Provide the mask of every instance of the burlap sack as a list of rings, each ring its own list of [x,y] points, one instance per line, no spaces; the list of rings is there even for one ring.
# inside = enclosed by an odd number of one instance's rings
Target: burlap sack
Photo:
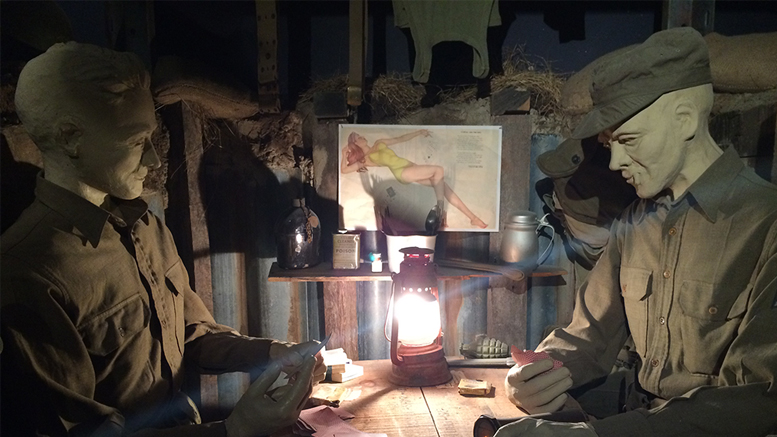
[[[256,99],[252,94],[248,87],[225,73],[198,63],[172,56],[159,58],[153,74],[152,79],[152,90],[155,100],[163,105],[171,104],[180,101],[195,103],[204,110],[210,117],[217,118],[240,119],[249,117],[259,112],[259,106]]]
[[[573,75],[566,81],[561,90],[560,104],[563,112],[568,115],[580,115],[589,112],[593,107],[592,101],[589,88],[591,83],[591,76],[592,72],[597,66],[611,57],[628,50],[636,45],[631,45],[606,54],[595,60]]]
[[[710,55],[710,65],[713,78],[714,89],[721,92],[742,93],[762,92],[770,89],[777,88],[777,32],[751,34],[727,37],[713,32],[705,36]]]

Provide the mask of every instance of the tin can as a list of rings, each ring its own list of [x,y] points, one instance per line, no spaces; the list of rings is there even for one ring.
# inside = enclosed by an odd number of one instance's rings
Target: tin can
[[[360,266],[360,235],[357,233],[339,233],[333,235],[333,269],[358,269]]]

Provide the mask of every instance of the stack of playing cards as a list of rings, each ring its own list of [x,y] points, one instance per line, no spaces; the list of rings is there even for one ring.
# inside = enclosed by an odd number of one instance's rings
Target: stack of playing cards
[[[324,363],[327,367],[326,376],[325,380],[332,382],[344,382],[355,378],[359,376],[363,375],[363,367],[359,365],[353,364],[352,360],[348,358],[342,348],[330,350],[324,350],[321,352],[324,359]]]

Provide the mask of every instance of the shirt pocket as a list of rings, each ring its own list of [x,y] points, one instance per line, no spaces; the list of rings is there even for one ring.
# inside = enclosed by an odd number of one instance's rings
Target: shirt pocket
[[[185,322],[184,311],[185,291],[188,286],[188,276],[182,263],[179,259],[173,266],[169,268],[165,274],[166,280],[166,285],[170,291],[172,296],[174,311],[174,320],[171,321],[174,325],[176,339],[178,346],[179,352],[183,354],[185,342]]]
[[[132,296],[103,312],[89,319],[78,328],[87,349],[91,355],[105,356],[115,351],[131,338],[146,328],[150,318],[150,310],[139,294]]]
[[[714,284],[700,281],[687,280],[682,283],[678,300],[681,311],[680,324],[682,343],[681,362],[690,373],[709,375],[718,375],[723,359],[735,337],[745,311],[750,287],[737,296],[726,296],[722,290],[716,290]]]
[[[646,269],[631,267],[622,267],[620,272],[621,294],[624,303],[624,307],[630,332],[635,344],[637,352],[642,356],[646,356],[648,337],[649,306],[650,284],[652,276],[652,272]]]

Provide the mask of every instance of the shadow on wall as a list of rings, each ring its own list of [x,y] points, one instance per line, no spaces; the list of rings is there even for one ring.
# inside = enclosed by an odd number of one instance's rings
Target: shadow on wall
[[[34,165],[24,162],[17,162],[14,158],[4,133],[3,133],[1,146],[0,165],[0,233],[2,233],[16,221],[24,209],[31,205],[35,197],[34,194],[36,175],[42,170]]]

